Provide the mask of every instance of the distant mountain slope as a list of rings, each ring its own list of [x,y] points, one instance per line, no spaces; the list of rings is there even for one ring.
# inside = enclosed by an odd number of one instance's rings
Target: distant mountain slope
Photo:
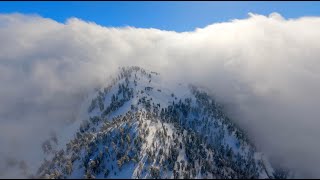
[[[117,78],[113,79],[112,83],[96,92],[88,109],[88,119],[81,122],[75,131],[70,129],[69,134],[73,134],[64,146],[59,147],[55,152],[52,148],[52,144],[60,139],[53,138],[44,143],[43,149],[48,155],[48,160],[44,160],[35,177],[48,178],[273,178],[275,174],[280,175],[256,149],[249,141],[246,135],[224,114],[220,105],[203,90],[195,86],[180,84],[172,85],[164,81],[158,73],[145,70],[139,67],[128,67],[121,69]]]

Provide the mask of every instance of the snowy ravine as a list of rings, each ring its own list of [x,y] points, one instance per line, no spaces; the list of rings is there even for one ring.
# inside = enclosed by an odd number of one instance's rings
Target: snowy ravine
[[[145,70],[139,67],[120,68],[117,78],[112,79],[112,83],[94,93],[93,97],[88,97],[90,107],[85,107],[88,119],[76,123],[68,129],[69,137],[54,137],[44,143],[42,147],[47,156],[34,177],[47,178],[264,178],[285,177],[285,175],[271,166],[265,157],[255,149],[246,136],[223,112],[221,107],[205,91],[193,86],[179,83],[175,85],[167,84],[158,73]],[[67,143],[53,149],[53,144],[57,141]]]

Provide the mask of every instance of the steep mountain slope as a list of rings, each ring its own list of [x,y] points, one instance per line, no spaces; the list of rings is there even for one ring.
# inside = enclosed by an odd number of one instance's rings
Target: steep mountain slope
[[[69,130],[69,134],[73,134],[72,139],[66,139],[67,144],[52,151],[52,144],[60,139],[52,138],[43,144],[43,150],[48,153],[48,157],[39,169],[35,177],[50,178],[271,178],[275,176],[275,171],[261,153],[257,152],[246,136],[223,112],[221,107],[203,90],[194,86],[181,84],[168,84],[157,72],[150,72],[138,67],[120,68],[118,77],[113,79],[112,83],[96,92],[88,109],[88,119],[74,126],[77,130]]]

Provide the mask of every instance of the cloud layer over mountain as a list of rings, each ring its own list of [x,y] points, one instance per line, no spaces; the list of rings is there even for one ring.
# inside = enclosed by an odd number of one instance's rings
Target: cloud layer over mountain
[[[213,96],[225,105],[227,111],[238,124],[246,130],[259,149],[267,154],[273,162],[290,168],[303,177],[320,177],[318,169],[320,165],[320,144],[318,140],[320,133],[319,105],[320,99],[320,17],[302,17],[298,19],[286,19],[276,13],[266,16],[249,13],[248,19],[236,19],[229,22],[213,24],[201,29],[180,33],[155,29],[145,29],[129,27],[118,28],[106,27],[74,18],[69,19],[63,24],[53,20],[34,15],[12,14],[0,14],[0,159],[10,155],[25,159],[29,162],[36,161],[37,149],[41,149],[39,142],[50,132],[52,127],[60,127],[67,121],[74,120],[84,98],[89,91],[107,81],[107,77],[119,67],[136,65],[160,72],[169,80],[185,81],[208,87]]]

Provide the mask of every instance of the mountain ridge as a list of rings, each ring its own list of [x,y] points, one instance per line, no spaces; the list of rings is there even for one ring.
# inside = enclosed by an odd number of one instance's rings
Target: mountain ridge
[[[220,104],[207,94],[203,88],[179,83],[174,85],[168,83],[160,77],[159,73],[146,70],[137,66],[120,68],[118,75],[105,87],[100,88],[93,96],[94,97],[88,107],[88,119],[81,122],[80,126],[73,136],[71,140],[66,143],[65,147],[52,151],[50,149],[50,141],[43,145],[43,150],[47,153],[50,160],[45,160],[39,169],[36,176],[43,178],[263,178],[286,177],[286,174],[273,168],[261,153],[257,152],[255,147],[249,140],[246,134],[224,113]]]

